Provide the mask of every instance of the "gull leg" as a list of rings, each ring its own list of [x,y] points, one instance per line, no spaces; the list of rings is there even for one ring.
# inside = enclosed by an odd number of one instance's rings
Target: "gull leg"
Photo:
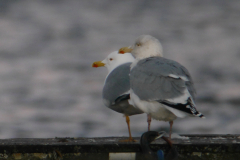
[[[120,140],[120,142],[135,142],[137,141],[133,139],[131,134],[130,125],[130,120],[129,116],[125,115],[126,119],[126,122],[128,126],[129,138],[125,140]]]
[[[170,126],[169,137],[170,141],[171,140],[171,136],[172,132],[173,121],[169,121]]]
[[[126,122],[128,126],[129,136],[129,141],[134,141],[132,142],[136,141],[132,138],[130,127],[130,120],[129,116],[126,116]]]
[[[151,115],[149,114],[147,114],[147,118],[148,126],[148,131],[150,131],[151,118]]]

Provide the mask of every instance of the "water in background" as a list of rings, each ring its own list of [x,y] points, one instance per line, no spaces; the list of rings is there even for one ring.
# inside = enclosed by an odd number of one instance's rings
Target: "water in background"
[[[140,34],[150,34],[159,39],[163,46],[165,57],[178,61],[189,70],[194,80],[197,91],[197,109],[206,115],[207,119],[193,118],[178,119],[174,122],[173,131],[178,133],[185,134],[201,133],[208,134],[216,133],[221,134],[229,133],[236,134],[240,132],[240,107],[240,61],[240,0],[223,1],[191,0],[146,1],[142,0],[130,1],[88,1],[68,0],[36,1],[24,0],[14,1],[0,1],[0,113],[0,138],[29,137],[55,137],[84,136],[88,137],[95,136],[128,136],[127,127],[124,116],[105,107],[102,102],[101,95],[104,80],[107,73],[106,68],[91,68],[92,62],[104,59],[109,53],[122,47],[131,45]],[[133,136],[139,136],[147,130],[146,114],[131,116],[131,127]],[[152,130],[168,130],[169,126],[167,122],[152,121]]]

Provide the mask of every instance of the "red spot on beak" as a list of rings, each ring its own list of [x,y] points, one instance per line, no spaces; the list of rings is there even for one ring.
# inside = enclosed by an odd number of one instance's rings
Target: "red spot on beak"
[[[119,51],[120,54],[124,54],[126,52],[123,51]]]
[[[97,68],[98,67],[99,67],[97,64],[93,63],[92,66],[93,67]]]

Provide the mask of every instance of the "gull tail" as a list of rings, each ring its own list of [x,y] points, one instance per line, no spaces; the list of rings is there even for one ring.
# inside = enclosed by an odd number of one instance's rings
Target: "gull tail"
[[[201,112],[197,111],[197,110],[194,103],[190,97],[189,97],[187,101],[188,102],[184,104],[180,103],[173,103],[169,101],[163,100],[165,101],[158,101],[158,102],[167,106],[181,111],[186,113],[191,114],[198,117],[202,118],[206,118],[205,117]]]

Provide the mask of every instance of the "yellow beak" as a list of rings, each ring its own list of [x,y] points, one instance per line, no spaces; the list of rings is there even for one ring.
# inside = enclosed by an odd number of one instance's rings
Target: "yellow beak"
[[[102,61],[97,61],[93,63],[92,66],[93,67],[97,67],[95,68],[105,66],[104,62],[103,64]]]
[[[132,49],[133,48],[126,47],[122,47],[124,48],[120,48],[118,53],[121,54],[127,53],[131,53]]]

